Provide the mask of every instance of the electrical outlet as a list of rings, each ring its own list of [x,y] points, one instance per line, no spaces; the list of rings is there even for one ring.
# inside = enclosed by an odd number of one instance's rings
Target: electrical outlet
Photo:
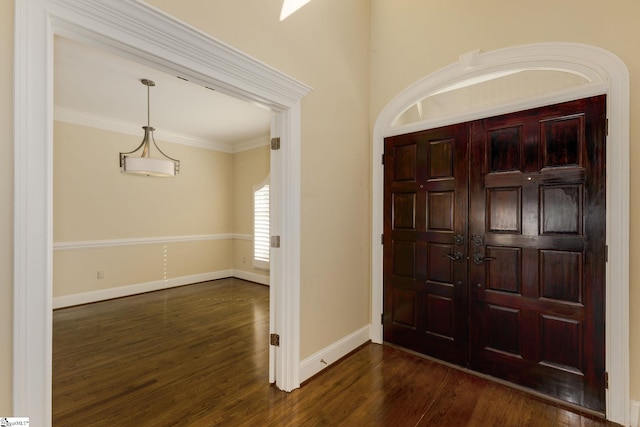
[[[100,280],[104,279],[104,271],[98,271],[97,274],[97,279]]]

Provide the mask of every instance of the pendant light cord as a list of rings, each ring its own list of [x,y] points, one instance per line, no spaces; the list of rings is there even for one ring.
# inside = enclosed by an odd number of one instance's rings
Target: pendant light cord
[[[150,126],[150,86],[151,85],[147,84],[147,114],[147,126],[151,127]]]

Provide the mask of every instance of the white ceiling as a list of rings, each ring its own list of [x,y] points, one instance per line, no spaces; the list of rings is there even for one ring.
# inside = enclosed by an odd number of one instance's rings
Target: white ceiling
[[[141,79],[153,80],[157,85],[150,88],[150,125],[156,128],[156,138],[226,151],[233,152],[257,139],[269,136],[272,112],[264,108],[234,98],[99,49],[68,39],[56,36],[54,60],[54,101],[57,119],[142,135],[142,126],[147,124],[147,87],[141,83]]]

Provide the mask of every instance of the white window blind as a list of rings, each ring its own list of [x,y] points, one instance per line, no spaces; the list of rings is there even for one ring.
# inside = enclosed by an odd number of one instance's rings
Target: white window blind
[[[257,188],[254,192],[254,259],[253,263],[256,268],[268,269],[270,258],[270,242],[269,187],[268,183]]]

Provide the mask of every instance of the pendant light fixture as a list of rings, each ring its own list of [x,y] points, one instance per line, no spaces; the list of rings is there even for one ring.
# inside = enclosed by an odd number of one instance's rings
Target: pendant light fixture
[[[180,169],[180,161],[172,158],[163,153],[157,145],[153,135],[155,128],[150,126],[150,87],[155,86],[155,82],[147,79],[142,79],[141,83],[147,87],[147,125],[142,127],[144,130],[144,136],[142,142],[135,150],[128,152],[120,152],[120,167],[122,173],[150,176],[159,177],[172,177],[179,173]],[[151,158],[151,141],[157,152],[164,158]],[[140,156],[130,156],[140,151]]]

